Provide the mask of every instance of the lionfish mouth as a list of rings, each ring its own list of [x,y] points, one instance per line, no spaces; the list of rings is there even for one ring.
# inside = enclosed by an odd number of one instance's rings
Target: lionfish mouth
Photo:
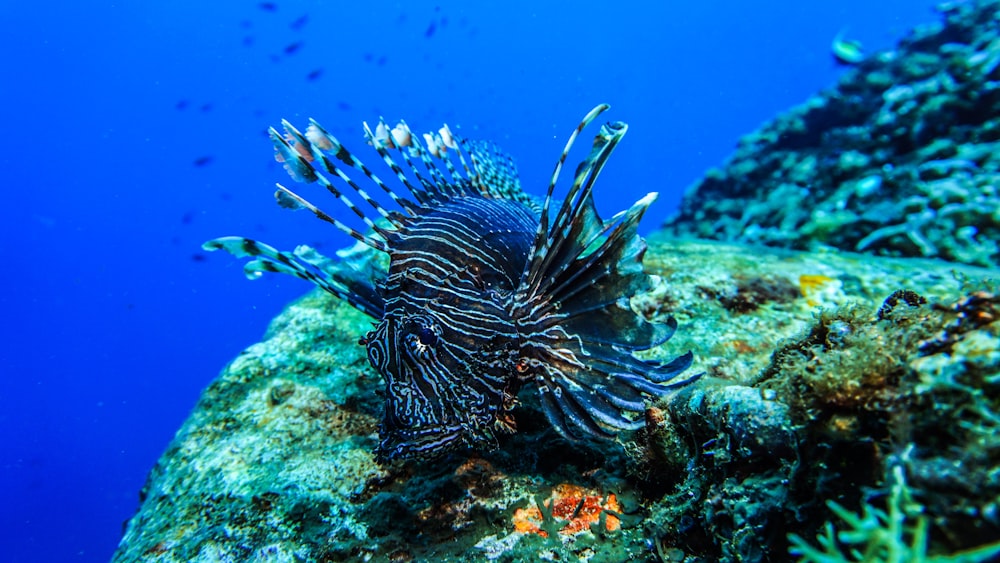
[[[391,128],[381,120],[374,131],[365,124],[366,138],[395,178],[387,184],[314,120],[303,134],[284,121],[284,133],[270,129],[277,156],[295,181],[318,184],[349,208],[367,227],[366,232],[353,228],[282,185],[275,194],[281,206],[307,210],[370,247],[389,256],[389,273],[363,272],[304,247],[286,253],[247,238],[225,237],[204,243],[205,250],[224,249],[239,257],[253,257],[244,270],[253,280],[265,271],[286,273],[307,280],[381,322],[364,338],[370,362],[385,380],[387,396],[377,455],[381,461],[431,457],[460,448],[494,449],[498,435],[517,429],[510,414],[522,384],[534,382],[542,412],[557,432],[567,439],[608,438],[640,426],[647,403],[697,379],[701,374],[678,378],[693,362],[690,351],[664,363],[642,360],[632,354],[665,343],[677,327],[675,320],[651,324],[630,307],[630,298],[649,289],[652,281],[641,265],[646,246],[636,226],[657,194],[651,193],[606,221],[599,217],[592,197],[595,181],[628,128],[624,122],[603,124],[560,204],[552,195],[574,141],[609,105],[602,104],[590,111],[572,132],[557,162],[542,203],[522,191],[513,161],[492,144],[461,139],[446,126],[421,138],[403,122]],[[347,195],[360,197],[375,213],[360,210]],[[376,198],[354,180],[363,176],[374,190]]]

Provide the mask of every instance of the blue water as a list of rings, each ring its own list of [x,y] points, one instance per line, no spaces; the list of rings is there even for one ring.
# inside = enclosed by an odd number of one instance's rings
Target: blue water
[[[518,160],[525,189],[541,193],[566,137],[583,114],[600,101],[613,104],[608,119],[629,121],[631,129],[598,183],[597,206],[608,216],[652,190],[662,194],[645,221],[647,232],[675,209],[685,188],[710,166],[721,164],[740,135],[820,89],[831,86],[841,72],[829,54],[829,41],[843,28],[871,49],[889,47],[913,25],[936,20],[931,0],[816,0],[660,2],[274,2],[170,2],[1,2],[0,7],[0,110],[2,117],[3,200],[0,215],[3,333],[0,342],[0,561],[105,561],[111,556],[148,472],[209,382],[244,347],[259,340],[270,318],[310,285],[277,275],[252,283],[243,278],[239,263],[221,254],[204,255],[198,245],[208,238],[230,234],[253,236],[287,249],[303,241],[329,250],[348,244],[348,238],[308,215],[279,209],[271,197],[274,181],[288,182],[262,132],[285,117],[300,125],[313,116],[362,156],[375,163],[361,136],[361,121],[406,119],[416,130],[436,129],[444,120],[467,136],[494,139]]]

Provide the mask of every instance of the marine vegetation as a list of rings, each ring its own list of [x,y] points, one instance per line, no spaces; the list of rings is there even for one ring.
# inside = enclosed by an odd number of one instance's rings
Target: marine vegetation
[[[620,430],[641,428],[647,402],[698,377],[672,381],[693,362],[689,352],[663,364],[639,359],[632,354],[667,342],[678,325],[670,316],[652,324],[630,307],[630,297],[652,286],[641,265],[646,246],[635,230],[655,194],[650,194],[606,222],[597,215],[592,194],[596,179],[628,128],[623,122],[603,124],[558,210],[552,196],[566,157],[581,131],[609,106],[602,105],[589,112],[570,137],[552,175],[544,202],[539,206],[521,190],[512,161],[489,144],[463,140],[445,126],[435,134],[423,134],[425,147],[403,122],[392,128],[380,121],[374,132],[365,124],[365,136],[410,196],[386,184],[315,121],[303,134],[284,121],[285,134],[269,131],[278,156],[294,180],[319,184],[361,218],[371,232],[366,234],[339,221],[281,184],[275,196],[284,207],[307,209],[369,247],[389,255],[388,274],[378,280],[337,264],[304,246],[289,254],[245,237],[226,237],[206,242],[205,249],[224,249],[237,256],[254,258],[246,266],[247,277],[256,278],[264,271],[281,272],[307,280],[378,321],[362,339],[371,365],[383,377],[385,402],[377,454],[380,460],[427,458],[462,449],[494,450],[502,437],[518,430],[513,414],[521,386],[534,383],[540,405],[550,423],[563,437],[611,439]],[[343,166],[359,172],[399,209],[388,210],[350,177]],[[350,189],[381,217],[374,221],[344,194]]]
[[[1000,555],[1000,542],[948,555],[932,555],[928,553],[930,519],[923,512],[923,506],[916,501],[906,483],[904,467],[902,463],[891,466],[890,483],[885,510],[865,503],[860,514],[854,514],[836,502],[828,499],[827,505],[846,525],[846,529],[837,530],[833,523],[827,521],[821,534],[817,536],[818,548],[795,534],[790,535],[791,547],[790,554],[801,557],[800,561],[807,563],[843,563],[866,562],[903,563],[968,563],[989,561]]]

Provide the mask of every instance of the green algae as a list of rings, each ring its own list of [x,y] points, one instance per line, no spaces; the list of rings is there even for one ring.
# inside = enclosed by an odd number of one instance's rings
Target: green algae
[[[869,504],[863,505],[861,514],[854,514],[832,500],[827,501],[828,508],[844,523],[839,531],[832,522],[827,522],[817,539],[818,547],[794,534],[788,536],[793,545],[790,553],[809,563],[842,563],[865,562],[904,563],[971,563],[992,561],[1000,555],[1000,542],[946,555],[933,555],[928,553],[930,520],[923,512],[923,506],[914,500],[912,491],[907,487],[903,465],[896,465],[891,468],[889,491],[886,496],[885,511]]]

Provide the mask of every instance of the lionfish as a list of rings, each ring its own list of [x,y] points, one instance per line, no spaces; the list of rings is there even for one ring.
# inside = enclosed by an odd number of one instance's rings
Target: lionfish
[[[699,377],[672,381],[693,362],[690,351],[664,364],[643,360],[631,354],[666,342],[678,326],[671,316],[661,323],[648,322],[630,307],[630,297],[649,288],[652,280],[641,267],[646,245],[636,232],[638,222],[657,194],[651,193],[606,222],[599,218],[592,197],[594,182],[628,127],[621,122],[603,124],[561,204],[554,203],[553,191],[572,145],[584,128],[610,106],[600,105],[587,114],[570,136],[558,160],[542,205],[521,190],[514,162],[492,144],[458,138],[447,126],[419,141],[403,121],[392,129],[381,119],[374,132],[364,123],[365,137],[412,196],[408,197],[382,180],[312,119],[304,135],[284,120],[285,135],[270,129],[277,156],[297,182],[317,182],[365,222],[367,234],[348,226],[279,183],[275,197],[282,206],[307,209],[369,247],[389,255],[389,267],[384,279],[374,280],[302,246],[288,253],[244,237],[224,237],[205,242],[205,250],[223,249],[238,257],[253,257],[244,270],[252,280],[265,271],[286,273],[307,280],[378,321],[359,342],[366,346],[368,359],[384,380],[385,402],[376,455],[380,462],[411,458],[425,459],[460,449],[495,450],[500,436],[517,431],[513,412],[522,385],[534,383],[541,409],[555,430],[566,439],[613,438],[620,430],[640,428],[645,402]],[[400,209],[388,210],[344,171],[355,169]],[[320,171],[334,176],[381,216],[372,220]]]

